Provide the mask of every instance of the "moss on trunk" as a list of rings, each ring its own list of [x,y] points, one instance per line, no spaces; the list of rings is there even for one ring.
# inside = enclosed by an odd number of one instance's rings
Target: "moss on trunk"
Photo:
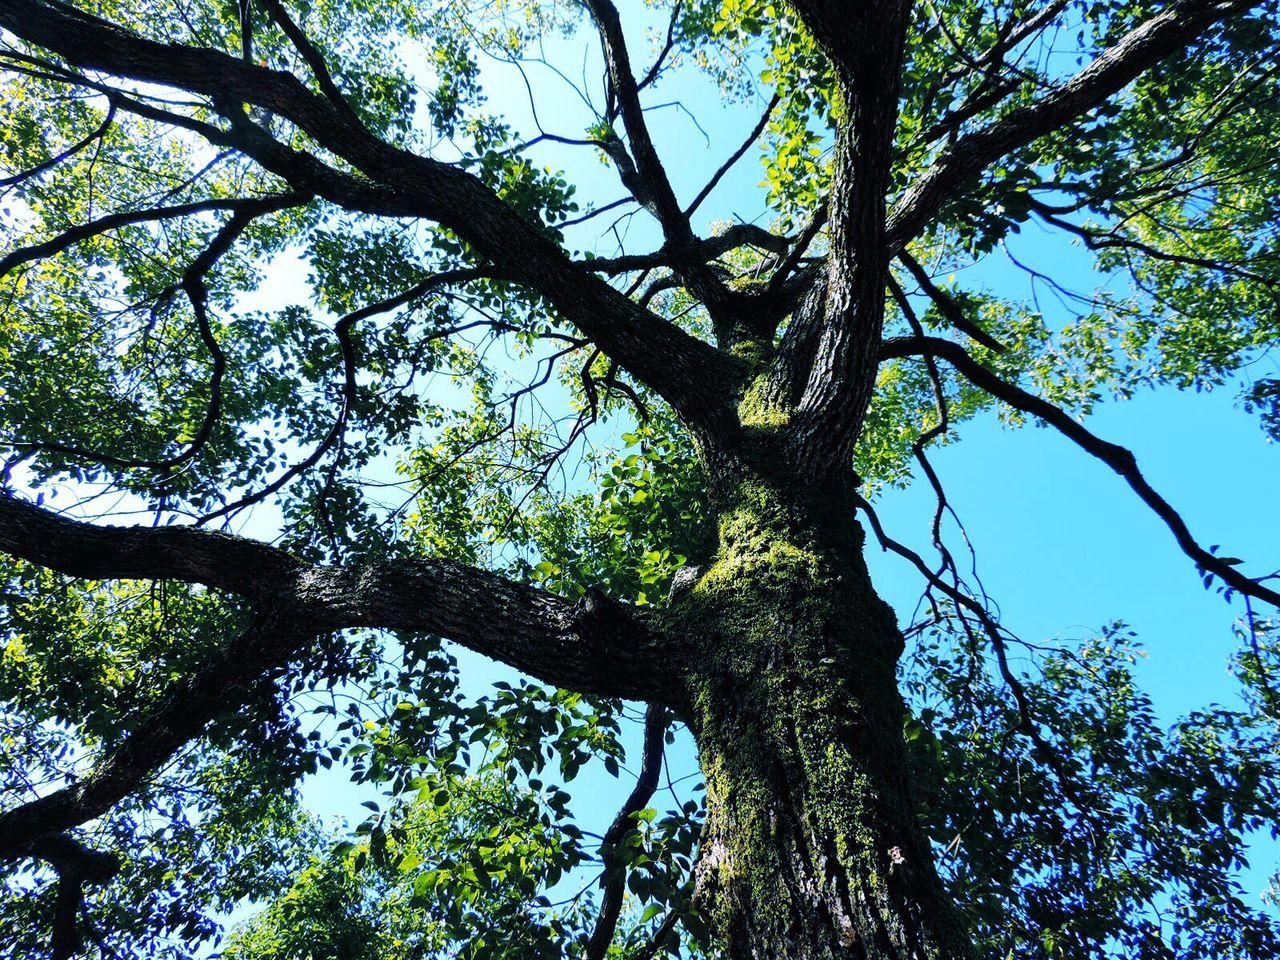
[[[903,644],[891,611],[873,592],[861,555],[861,537],[848,510],[794,502],[778,487],[754,481],[741,484],[721,511],[719,553],[672,610],[688,643],[682,710],[698,741],[707,787],[708,816],[699,871],[699,903],[734,958],[966,958],[973,955],[957,911],[943,893],[910,799],[903,735],[904,706],[894,676]]]

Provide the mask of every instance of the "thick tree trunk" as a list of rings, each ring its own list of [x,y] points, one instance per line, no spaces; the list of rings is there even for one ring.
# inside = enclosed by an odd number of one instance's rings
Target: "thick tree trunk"
[[[673,608],[689,637],[683,712],[695,735],[707,784],[708,814],[698,878],[699,904],[736,959],[804,958],[970,958],[973,954],[955,906],[947,900],[935,871],[927,838],[918,827],[910,794],[903,736],[904,707],[894,673],[903,644],[891,610],[873,592],[861,555],[861,535],[844,504],[799,505],[765,482],[741,483],[721,517],[721,543],[715,560]]]

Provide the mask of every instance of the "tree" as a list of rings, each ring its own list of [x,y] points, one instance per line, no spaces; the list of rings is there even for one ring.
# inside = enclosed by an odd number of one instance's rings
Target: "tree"
[[[1124,449],[1080,421],[1105,394],[1220,384],[1280,336],[1277,10],[1249,0],[970,2],[694,0],[621,11],[610,2],[496,4],[255,0],[0,0],[10,244],[0,261],[5,585],[5,908],[14,953],[68,957],[83,947],[161,953],[214,937],[217,915],[238,901],[279,899],[231,940],[227,954],[651,956],[664,947],[731,957],[860,958],[1275,956],[1276,928],[1240,899],[1234,875],[1253,832],[1276,822],[1280,789],[1268,608],[1280,603],[1275,581],[1201,544]],[[1128,667],[1133,645],[1118,627],[1086,647],[1043,653],[1038,677],[1010,667],[1010,635],[944,541],[947,500],[928,453],[965,419],[989,408],[1051,426],[1119,475],[1210,585],[1244,607],[1239,672],[1250,709],[1210,709],[1162,732]],[[597,32],[604,101],[588,130],[524,140],[484,103],[482,62],[539,63],[545,44],[581,47]],[[1111,283],[1082,298],[1077,318],[1055,328],[1031,304],[943,279],[1033,221],[1080,243]],[[743,104],[766,89],[760,121],[696,196],[679,196],[652,125],[655,92],[698,70]],[[643,760],[631,798],[600,842],[602,883],[557,908],[546,893],[595,858],[560,785],[594,757],[618,773],[624,701],[646,704]],[[295,806],[298,779],[338,760],[396,797],[336,848]],[[881,530],[870,497],[916,471],[937,491],[936,566]],[[696,211],[760,140],[772,220],[698,233]],[[865,569],[863,524],[925,578],[928,616],[904,633]],[[673,720],[695,740],[706,794],[659,817],[651,804]],[[581,203],[566,177],[532,160],[549,146],[596,155],[615,171],[626,198]],[[619,210],[649,218],[659,239],[645,252],[579,250],[584,228]],[[457,661],[446,640],[533,677],[473,703],[458,691]],[[260,287],[291,256],[308,263],[311,304],[271,304]],[[1262,377],[1248,395],[1275,433],[1277,381]],[[600,439],[575,477],[563,468],[590,430]],[[655,56],[632,27],[661,14]],[[227,532],[251,514],[258,539]]]

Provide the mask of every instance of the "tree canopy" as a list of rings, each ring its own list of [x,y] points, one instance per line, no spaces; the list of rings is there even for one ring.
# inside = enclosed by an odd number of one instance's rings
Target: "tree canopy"
[[[1259,958],[1280,955],[1280,916],[1243,896],[1240,877],[1254,839],[1280,822],[1280,575],[1195,535],[1128,450],[1087,426],[1094,408],[1147,391],[1232,386],[1271,439],[1280,439],[1280,379],[1256,364],[1280,337],[1280,9],[1244,0],[645,1],[577,0],[0,0],[0,769],[0,956],[224,956],[234,960],[766,956],[783,929],[800,957]],[[1164,724],[1136,680],[1137,639],[1119,623],[1081,644],[1027,642],[999,619],[930,457],[980,415],[1053,428],[1124,482],[1223,603],[1241,698]],[[861,579],[860,529],[919,571],[923,602],[894,626]],[[879,496],[913,482],[936,493],[928,557],[895,538],[875,514]],[[348,776],[376,798],[351,829],[320,822],[299,801],[313,776]],[[739,133],[708,171],[690,171],[675,130],[700,129],[693,89]],[[786,796],[801,830],[747,784],[774,751],[805,783]],[[1088,266],[1022,262],[1008,241],[1025,228],[1043,230]],[[774,917],[756,879],[802,847],[815,836]],[[628,781],[623,809],[589,819],[591,777]],[[962,272],[995,261],[1032,278],[1031,295]],[[484,690],[465,680],[476,653],[519,673]],[[700,776],[673,778],[665,749],[698,750]],[[784,852],[751,861],[733,839],[769,835]],[[777,729],[759,718],[796,703]]]

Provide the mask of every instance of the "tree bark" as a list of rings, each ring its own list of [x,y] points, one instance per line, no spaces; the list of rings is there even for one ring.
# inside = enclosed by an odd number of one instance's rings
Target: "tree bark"
[[[804,488],[750,479],[740,484],[721,513],[719,553],[672,609],[687,638],[681,713],[695,734],[707,787],[708,812],[698,876],[698,904],[735,960],[864,958],[949,960],[974,956],[958,909],[945,895],[912,802],[903,735],[905,707],[896,685],[896,664],[904,645],[890,608],[874,593],[861,555],[862,537],[843,496],[799,504],[784,491]]]

